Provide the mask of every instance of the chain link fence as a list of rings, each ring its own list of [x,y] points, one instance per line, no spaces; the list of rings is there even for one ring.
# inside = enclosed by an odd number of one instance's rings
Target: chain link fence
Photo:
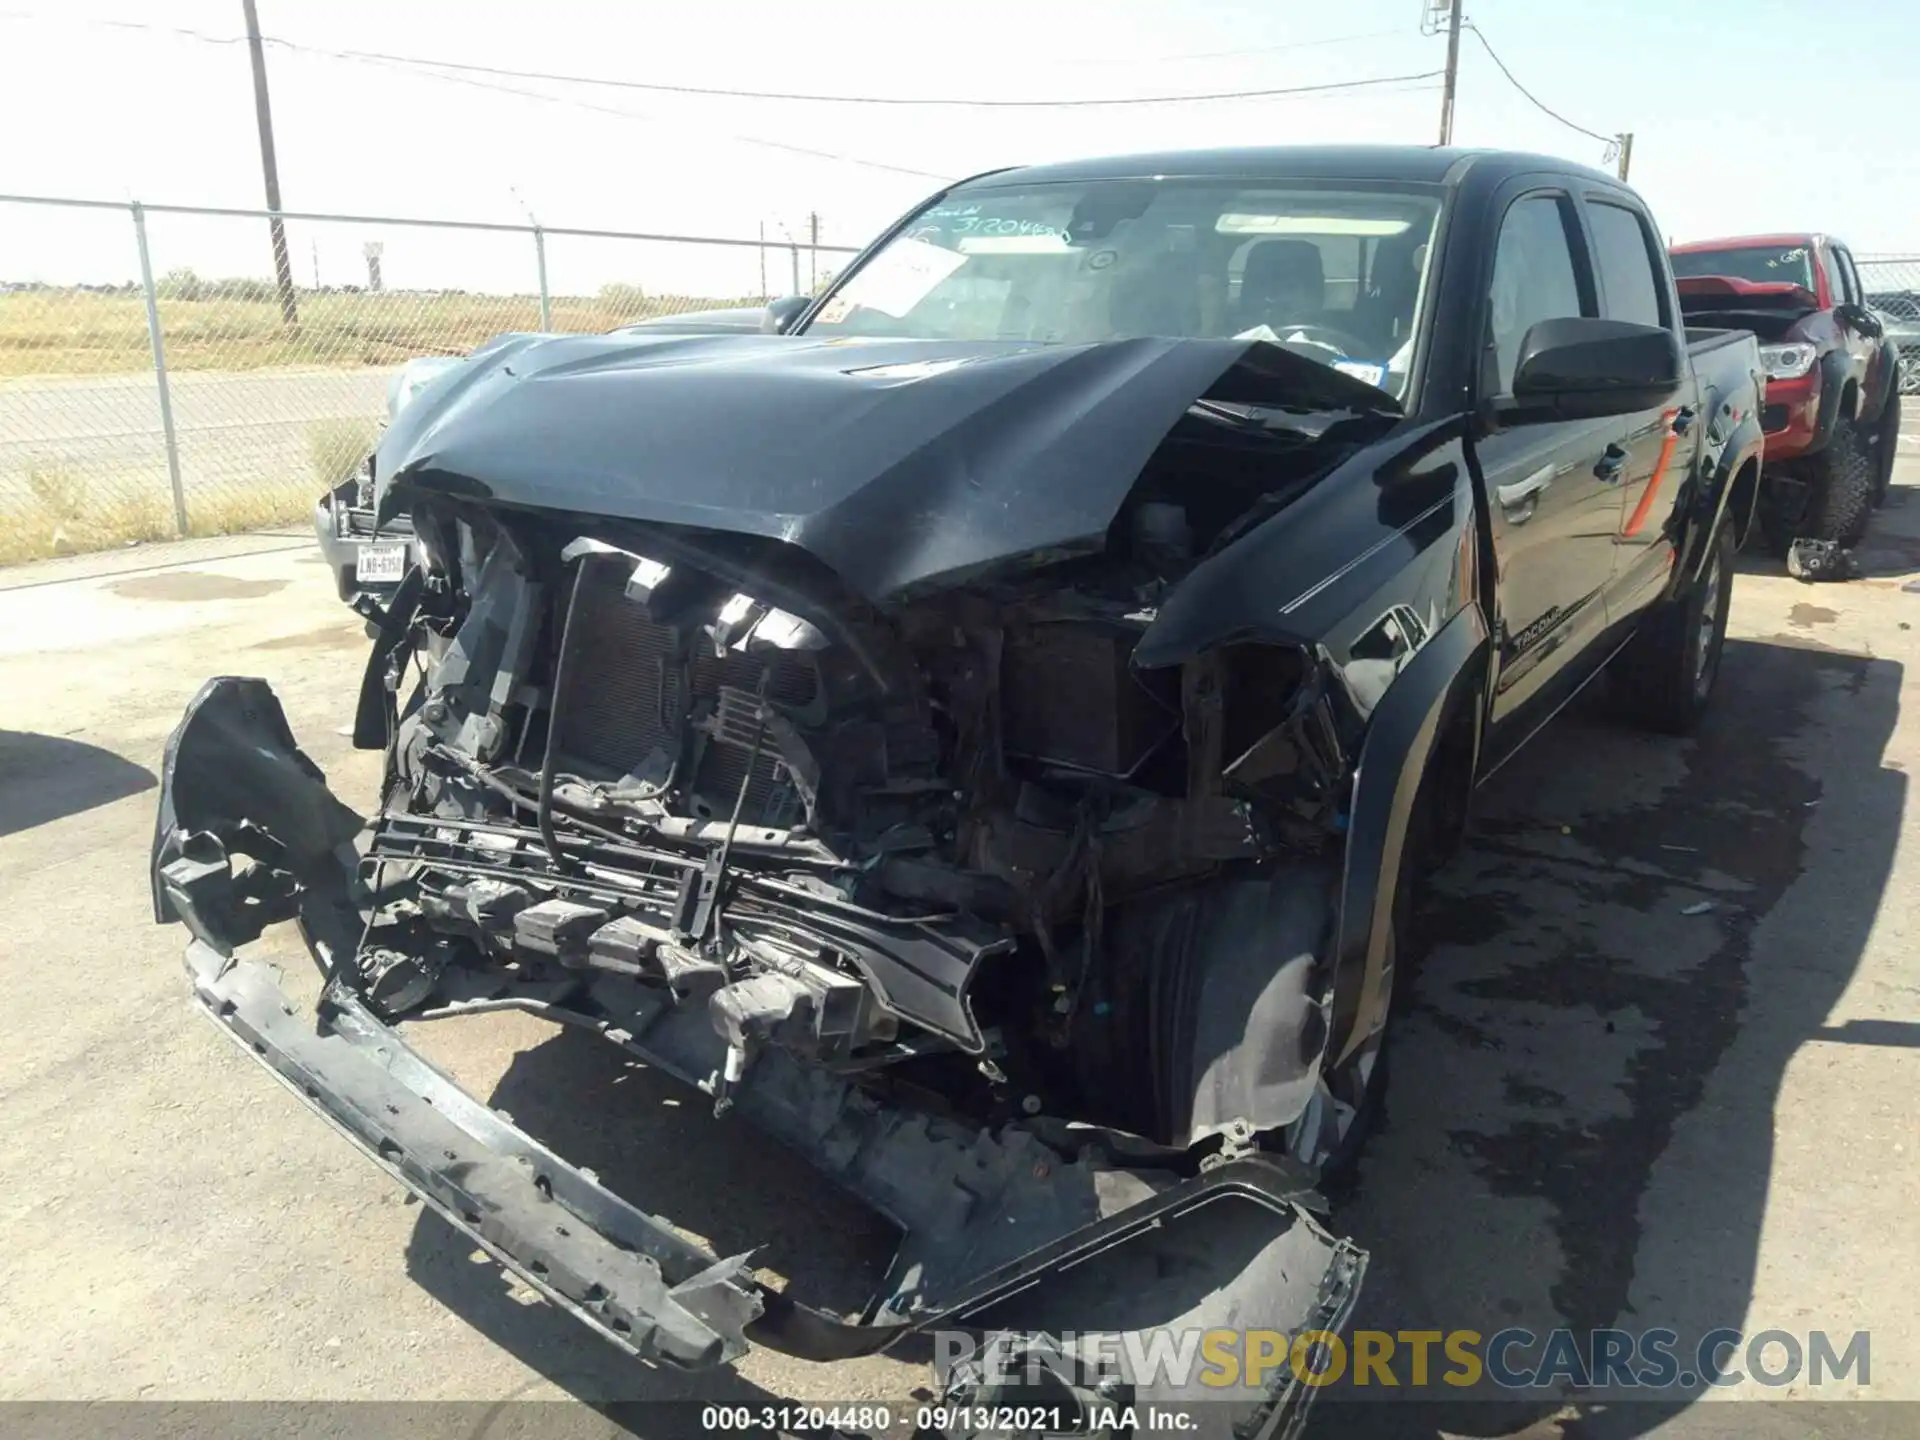
[[[1909,395],[1920,394],[1920,255],[1869,255],[1856,257],[1855,261],[1868,305],[1880,319],[1901,353],[1901,393]]]
[[[749,307],[825,280],[851,247],[519,225],[286,213],[275,227],[266,212],[0,196],[0,563],[146,540],[249,530],[309,516],[320,492],[354,472],[379,430],[393,373],[412,356],[463,353],[497,334],[516,331],[597,332],[688,312]]]

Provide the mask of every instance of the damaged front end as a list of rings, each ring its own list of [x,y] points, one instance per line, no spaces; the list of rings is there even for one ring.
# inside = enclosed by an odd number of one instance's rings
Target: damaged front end
[[[210,681],[169,744],[154,861],[156,917],[186,924],[196,995],[233,1036],[422,1198],[552,1299],[631,1352],[691,1367],[733,1359],[752,1341],[820,1360],[876,1351],[917,1330],[1138,1331],[1219,1324],[1292,1330],[1338,1327],[1356,1295],[1365,1257],[1310,1218],[1316,1176],[1358,1099],[1329,1079],[1356,1042],[1336,976],[1346,827],[1373,666],[1402,666],[1436,621],[1396,607],[1385,660],[1236,625],[1198,645],[1180,594],[1233,585],[1233,548],[1388,428],[1391,418],[1316,409],[1264,420],[1233,399],[1202,395],[1133,464],[1090,544],[1023,554],[878,596],[856,588],[801,540],[501,502],[484,484],[421,483],[411,501],[427,568],[411,573],[385,617],[361,699],[356,740],[387,751],[383,805],[368,823],[330,795],[262,681]],[[501,1007],[585,1027],[707,1093],[722,1123],[750,1123],[795,1150],[903,1232],[887,1281],[858,1318],[817,1313],[623,1201],[470,1097],[409,1049],[394,1026]],[[266,970],[235,950],[278,920],[299,922],[327,979],[317,1021],[293,1014]],[[1240,1399],[1285,1433],[1307,1393],[1288,1379]],[[1084,1395],[1173,1393],[1155,1376],[1083,1374]],[[1439,507],[1390,520],[1389,538]]]

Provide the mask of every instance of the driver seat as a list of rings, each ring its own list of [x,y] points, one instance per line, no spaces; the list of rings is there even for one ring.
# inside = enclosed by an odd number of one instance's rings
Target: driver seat
[[[1246,253],[1240,289],[1234,308],[1234,329],[1237,334],[1265,323],[1277,329],[1286,324],[1311,324],[1319,322],[1325,307],[1325,281],[1320,248],[1309,240],[1273,239],[1254,243]],[[1276,307],[1284,302],[1289,313],[1277,313]]]

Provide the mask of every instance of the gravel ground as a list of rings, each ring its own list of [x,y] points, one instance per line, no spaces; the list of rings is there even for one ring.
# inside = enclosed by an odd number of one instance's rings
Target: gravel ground
[[[1907,671],[1920,640],[1918,467],[1896,490],[1852,584],[1803,588],[1757,558],[1742,565],[1717,713],[1693,742],[1660,741],[1612,727],[1590,703],[1560,720],[1482,792],[1476,836],[1419,921],[1429,950],[1395,1048],[1388,1118],[1336,1223],[1374,1254],[1358,1323],[1390,1329],[1592,1326],[1872,1331],[1872,1398],[1920,1400],[1920,1228],[1920,1099],[1910,1055],[1920,1035],[1920,828],[1905,801],[1920,742]],[[883,1358],[825,1368],[756,1353],[735,1374],[682,1377],[629,1364],[485,1264],[187,1008],[178,930],[152,926],[144,873],[161,745],[205,675],[262,674],[278,689],[300,740],[348,799],[369,802],[378,764],[342,738],[366,643],[309,545],[243,555],[146,547],[137,571],[113,556],[9,573],[0,592],[0,687],[16,699],[0,738],[0,965],[8,990],[0,1065],[1,1400],[467,1400],[470,1432],[504,1399],[906,1399],[920,1370]],[[499,1015],[423,1027],[415,1038],[463,1081],[642,1203],[816,1293],[845,1297],[887,1257],[885,1228],[838,1205],[803,1168],[595,1041]],[[1514,1405],[1472,1394],[1444,1412],[1389,1405],[1329,1411],[1318,1429],[1341,1434],[1914,1434],[1920,1411],[1905,1407],[1630,1405],[1570,1421],[1556,1403]],[[542,1427],[596,1434],[649,1413],[575,1407],[539,1410]],[[263,940],[294,981],[310,969],[295,940]]]

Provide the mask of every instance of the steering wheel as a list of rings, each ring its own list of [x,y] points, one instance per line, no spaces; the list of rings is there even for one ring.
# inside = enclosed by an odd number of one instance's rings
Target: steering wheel
[[[1299,349],[1303,347],[1332,352],[1339,358],[1353,359],[1369,353],[1373,348],[1366,342],[1345,332],[1327,326],[1309,324],[1276,326],[1272,328],[1282,337],[1280,343],[1287,348]]]

